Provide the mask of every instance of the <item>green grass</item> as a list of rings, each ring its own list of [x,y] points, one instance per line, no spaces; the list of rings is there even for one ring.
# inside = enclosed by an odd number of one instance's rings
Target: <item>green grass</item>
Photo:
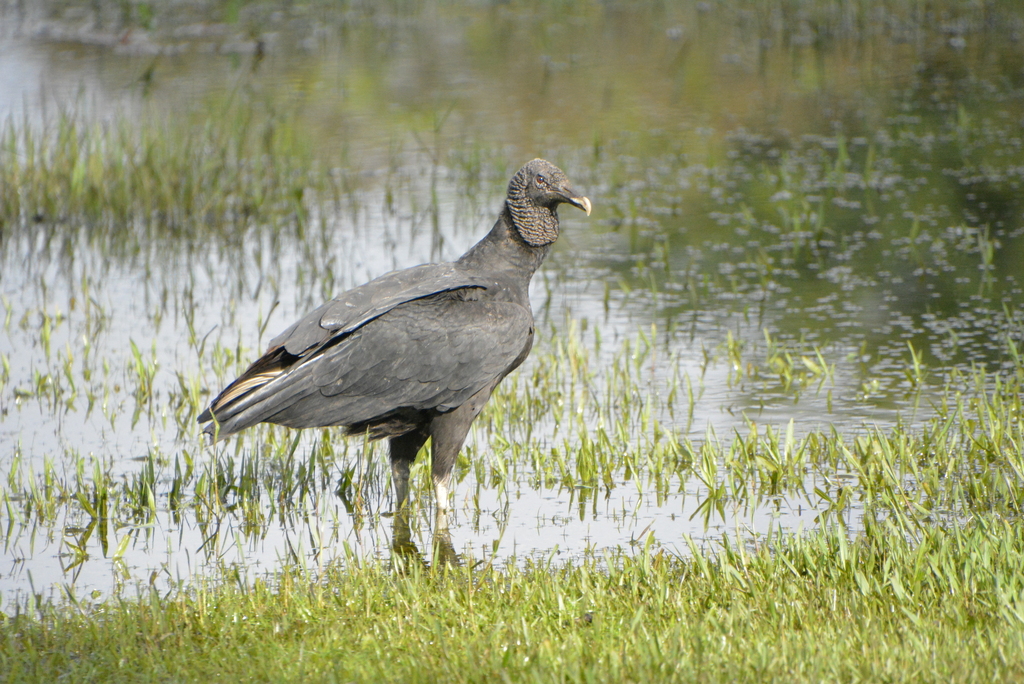
[[[582,332],[568,324],[563,335],[546,341],[528,368],[510,377],[498,390],[478,420],[479,437],[460,455],[456,470],[457,487],[469,500],[460,506],[471,518],[487,513],[471,492],[491,489],[507,500],[525,492],[571,492],[581,505],[627,486],[659,501],[686,489],[697,505],[684,530],[708,529],[725,520],[799,505],[816,512],[817,523],[847,526],[854,532],[883,522],[897,526],[913,540],[935,525],[955,525],[976,515],[995,514],[1016,520],[1024,504],[1024,365],[1011,339],[1005,342],[1012,368],[1000,373],[949,371],[943,388],[929,395],[931,417],[918,423],[843,431],[834,427],[798,428],[794,420],[779,427],[747,417],[733,434],[716,434],[711,428],[698,440],[672,427],[692,413],[701,396],[687,377],[649,378],[652,334],[625,341],[599,378],[590,370],[597,364]],[[64,543],[78,555],[95,532],[105,533],[108,523],[119,531],[116,546],[130,535],[142,534],[162,511],[197,521],[224,519],[237,523],[252,543],[280,525],[299,526],[338,514],[337,500],[354,519],[388,509],[388,472],[380,446],[339,438],[331,430],[296,432],[264,425],[210,454],[195,443],[195,416],[203,403],[185,382],[174,393],[156,401],[147,391],[145,412],[173,406],[180,447],[167,454],[154,445],[140,463],[118,473],[116,461],[70,451],[36,464],[16,447],[0,491],[0,503],[11,523],[2,536],[9,545],[31,529],[54,528],[69,520],[79,531]],[[721,353],[743,382],[754,384],[762,395],[799,396],[799,390],[824,392],[828,352],[817,350],[802,355],[775,341],[764,348],[764,359],[730,345]],[[429,506],[429,478],[422,462],[415,470],[415,510]],[[143,353],[138,352],[139,393],[150,373]],[[671,358],[659,363],[678,372]]]
[[[636,375],[648,363],[642,334],[612,362],[608,389],[586,421],[569,409],[557,422],[580,446],[555,449],[530,466],[530,454],[500,444],[506,427],[495,428],[492,453],[461,468],[492,468],[476,479],[498,478],[514,486],[524,478],[562,478],[565,487],[601,488],[607,470],[627,469],[644,479],[696,478],[706,485],[701,513],[712,523],[725,507],[763,508],[780,495],[802,494],[823,507],[816,530],[721,537],[703,545],[687,537],[673,545],[641,532],[633,547],[559,559],[461,559],[461,565],[394,551],[390,561],[351,554],[320,570],[301,557],[264,576],[234,565],[163,592],[153,583],[136,598],[127,593],[96,603],[69,593],[56,601],[33,595],[17,604],[17,614],[0,620],[0,669],[10,681],[177,681],[181,680],[469,682],[744,681],[1015,681],[1024,675],[1024,531],[1021,525],[1024,371],[1012,341],[1007,348],[1016,370],[1001,374],[952,375],[935,417],[914,428],[903,426],[845,437],[834,431],[806,434],[757,428],[724,441],[708,439],[698,447],[670,439],[636,417],[659,393],[644,397]],[[233,516],[257,538],[275,516],[301,515],[306,503],[331,487],[334,457],[326,439],[307,457],[296,451],[297,440],[272,441],[264,453],[241,448],[204,465],[175,463],[170,504],[203,516]],[[66,500],[98,519],[147,526],[156,512],[153,493],[168,474],[152,457],[132,480],[119,484],[97,466],[90,479],[81,461],[72,481],[49,466],[39,478],[12,470],[8,505],[26,505],[43,524]],[[486,417],[526,423],[538,406],[583,406],[591,362],[575,331],[542,354],[534,370],[503,391]],[[759,364],[738,349],[724,350],[748,378],[786,385],[785,371],[800,357],[775,342]],[[127,536],[109,541],[115,564]],[[436,554],[444,554],[445,535],[435,532]],[[588,422],[606,425],[605,436],[587,430]],[[864,516],[851,532],[847,520]]]
[[[299,570],[282,571],[265,581],[200,585],[163,597],[155,593],[107,604],[85,615],[69,602],[9,618],[0,623],[0,667],[8,681],[342,681],[450,682],[769,681],[1013,681],[1024,675],[1024,532],[1016,522],[986,515],[957,530],[929,529],[919,543],[907,542],[898,530],[887,526],[851,542],[827,533],[764,540],[756,549],[725,542],[715,549],[691,548],[692,558],[681,559],[646,547],[631,555],[621,553],[569,564],[527,562],[500,569],[393,567],[353,560],[314,578]]]
[[[769,12],[739,0],[712,6],[640,4],[653,33],[609,32],[596,3],[515,3],[473,8],[459,59],[479,69],[470,81],[501,84],[502,98],[467,93],[455,105],[427,91],[397,107],[386,85],[391,45],[409,43],[404,22],[345,21],[337,54],[354,67],[318,76],[244,63],[227,88],[181,115],[147,110],[141,122],[63,111],[43,121],[7,121],[0,130],[0,253],[5,258],[0,416],[12,421],[83,419],[116,437],[137,429],[152,435],[137,454],[106,438],[81,447],[71,427],[51,454],[12,431],[0,474],[0,542],[11,565],[52,562],[31,550],[54,537],[68,595],[5,594],[0,625],[0,679],[12,681],[211,680],[300,681],[1015,681],[1023,677],[1024,364],[1021,360],[1019,182],[1019,52],[1009,35],[1016,4],[942,1],[928,14],[916,0],[893,0],[873,14],[854,3],[775,2]],[[305,310],[367,274],[333,256],[349,247],[337,237],[372,229],[375,243],[428,230],[439,254],[445,225],[468,239],[490,220],[520,149],[486,123],[491,102],[535,104],[541,54],[558,64],[546,105],[560,116],[521,148],[562,154],[573,179],[601,200],[586,234],[575,222],[542,273],[551,303],[582,261],[604,279],[606,314],[637,305],[638,330],[602,341],[602,323],[538,310],[539,341],[530,362],[498,388],[458,465],[459,492],[497,490],[517,516],[534,514],[515,502],[518,492],[570,494],[567,517],[619,489],[635,488],[667,518],[686,505],[676,536],[647,535],[639,515],[623,512],[624,549],[507,562],[501,554],[452,566],[374,547],[315,571],[306,568],[387,506],[387,468],[380,452],[324,432],[260,428],[211,453],[200,448],[195,417],[213,391],[238,372],[282,322],[276,301]],[[912,284],[943,296],[897,304],[919,332],[821,327],[861,292],[898,295]],[[168,567],[127,567],[133,548],[152,549],[192,524],[204,541],[184,548],[198,574],[167,589]],[[232,543],[249,550],[281,528],[312,537],[259,576],[248,558],[226,568],[216,552]],[[779,92],[808,92],[810,107],[781,96],[767,122],[717,95],[747,94],[796,71]],[[800,505],[817,513],[814,530],[752,535],[741,521]],[[178,22],[162,5],[124,2],[120,23],[168,29]],[[86,580],[70,592],[86,562],[111,566],[112,595],[99,601]],[[209,2],[230,23],[259,25],[266,4]],[[828,406],[814,424],[772,420],[771,405]],[[882,427],[852,425],[844,410],[881,407],[903,416]],[[126,273],[147,309],[125,308],[106,286]],[[760,46],[737,70],[707,47],[715,43]],[[864,98],[852,66],[904,85]],[[707,401],[719,402],[729,428],[694,436]],[[146,60],[146,87],[156,93],[177,74],[172,64]],[[593,52],[631,55],[652,71],[612,71]],[[698,312],[717,314],[712,334],[684,340],[688,318]],[[424,519],[429,503],[426,468],[419,466],[412,514]],[[535,31],[571,17],[577,42]],[[703,364],[686,366],[672,349],[705,344]],[[469,495],[460,511],[465,526],[490,513]],[[919,333],[933,311],[952,323],[942,335]],[[255,328],[235,304],[266,300]],[[949,36],[955,24],[970,48],[945,57]],[[421,13],[430,3],[393,3],[383,14]],[[467,8],[444,2],[430,27]],[[716,103],[697,117],[675,101]],[[727,520],[740,520],[728,537],[707,531]],[[130,582],[153,573],[138,599]],[[281,254],[293,254],[297,271],[282,270]],[[129,315],[135,323],[126,336],[115,324]]]

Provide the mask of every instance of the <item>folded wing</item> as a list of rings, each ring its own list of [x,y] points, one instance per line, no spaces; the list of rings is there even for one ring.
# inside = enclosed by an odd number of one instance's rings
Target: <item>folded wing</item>
[[[375,304],[386,310],[371,317],[368,307],[344,320],[344,304],[337,299],[308,317],[330,320],[333,331],[321,324],[318,334],[304,320],[273,341],[268,352],[221,394],[211,407],[218,427],[208,426],[206,431],[223,436],[263,421],[295,427],[312,427],[334,425],[371,427],[392,417],[399,421],[403,413],[429,411],[443,413],[456,408],[487,385],[503,377],[522,362],[532,345],[533,323],[531,311],[516,303],[476,298],[486,288],[462,287],[410,300]]]

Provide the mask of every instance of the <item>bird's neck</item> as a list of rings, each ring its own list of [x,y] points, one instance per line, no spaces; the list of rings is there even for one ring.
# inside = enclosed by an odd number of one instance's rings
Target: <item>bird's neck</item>
[[[471,267],[479,265],[491,271],[504,271],[516,278],[523,279],[527,284],[544,259],[549,249],[549,245],[531,246],[522,239],[514,228],[509,210],[505,207],[490,232],[458,260],[458,264]]]

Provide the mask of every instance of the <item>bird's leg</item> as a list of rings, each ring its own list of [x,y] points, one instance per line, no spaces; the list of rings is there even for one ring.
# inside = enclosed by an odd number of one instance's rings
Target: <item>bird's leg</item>
[[[432,441],[432,478],[435,490],[436,503],[439,511],[446,511],[449,507],[449,490],[451,483],[452,474],[458,453],[462,447],[471,424],[484,406],[497,382],[497,380],[474,395],[461,406],[432,420],[429,426],[429,430]]]
[[[449,528],[449,516],[448,518],[449,509],[438,507],[435,516],[435,535],[439,534],[450,535]]]
[[[470,424],[475,415],[465,411],[468,405],[464,405],[451,412],[434,419],[431,424],[432,450],[432,476],[435,492],[435,500],[439,513],[449,509],[449,489],[457,455],[463,444]]]
[[[395,497],[394,511],[397,512],[401,511],[408,497],[411,461],[391,458],[392,480],[394,485]]]
[[[395,511],[399,511],[407,501],[409,488],[410,469],[420,449],[426,441],[428,435],[419,429],[390,439],[390,458],[393,482],[395,489]]]
[[[436,474],[433,477],[434,483],[435,499],[437,503],[439,515],[444,516],[449,509],[448,505],[450,492],[449,487],[451,479],[451,471],[450,471],[439,480]],[[445,517],[445,523],[447,522]]]

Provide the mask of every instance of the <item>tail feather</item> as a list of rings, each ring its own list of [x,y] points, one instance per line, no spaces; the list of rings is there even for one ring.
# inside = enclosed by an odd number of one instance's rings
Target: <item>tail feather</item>
[[[226,387],[198,417],[200,423],[213,422],[204,428],[204,432],[215,439],[232,434],[261,421],[262,419],[246,420],[245,416],[253,413],[253,409],[266,400],[273,400],[273,404],[280,408],[282,400],[287,400],[287,395],[280,396],[280,390],[276,387],[268,392],[269,386],[283,376],[287,379],[287,373],[298,358],[281,348],[277,348],[269,351],[250,365],[239,377]]]
[[[212,407],[211,414],[212,423],[206,426],[204,432],[218,439],[235,433],[262,422],[278,422],[272,420],[274,416],[306,397],[319,391],[316,387],[296,382],[291,375],[266,380],[260,385],[250,388],[248,393],[220,407]]]

